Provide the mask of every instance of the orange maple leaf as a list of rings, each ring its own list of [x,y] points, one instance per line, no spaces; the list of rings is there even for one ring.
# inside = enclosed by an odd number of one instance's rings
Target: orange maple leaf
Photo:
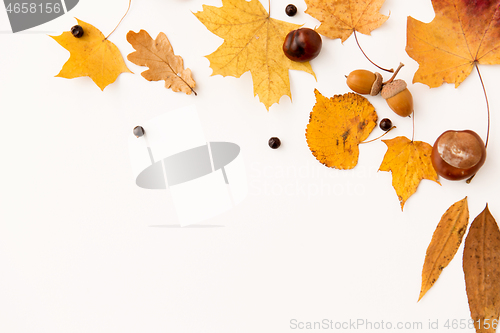
[[[402,210],[409,197],[415,193],[419,184],[422,179],[427,179],[435,181],[439,184],[438,176],[432,165],[431,159],[432,147],[427,143],[420,141],[410,141],[408,138],[400,136],[389,140],[381,140],[387,145],[388,149],[385,155],[379,170],[382,171],[391,171],[393,180],[392,183],[400,202]]]
[[[309,148],[315,157],[323,164],[329,167],[340,169],[352,169],[357,165],[359,153],[359,143],[365,140],[376,126],[377,114],[371,103],[361,95],[353,93],[349,93],[342,95],[336,95],[331,98],[324,97],[319,91],[315,89],[316,102],[310,115],[310,120],[306,130],[306,137]]]
[[[379,11],[385,0],[373,0],[369,1],[363,0],[306,0],[307,8],[305,12],[310,15],[319,20],[322,24],[315,30],[320,34],[333,39],[340,38],[342,43],[355,31],[368,35],[375,29],[381,26],[389,17],[379,13]]]
[[[420,66],[413,78],[413,82],[421,82],[432,88],[440,86],[445,82],[454,83],[456,88],[469,75],[475,64],[500,64],[500,0],[479,0],[475,1],[453,0],[432,0],[435,13],[435,18],[429,23],[423,23],[411,17],[407,19],[407,43],[406,50],[409,56],[418,62]]]
[[[89,76],[102,91],[108,85],[114,82],[121,73],[127,72],[132,73],[127,67],[119,50],[116,45],[106,39],[102,33],[95,27],[87,23],[77,19],[79,25],[82,26],[84,33],[81,38],[75,38],[70,31],[66,31],[59,36],[50,36],[62,46],[70,52],[70,58],[64,65],[57,77],[61,77],[70,79],[85,76]]]

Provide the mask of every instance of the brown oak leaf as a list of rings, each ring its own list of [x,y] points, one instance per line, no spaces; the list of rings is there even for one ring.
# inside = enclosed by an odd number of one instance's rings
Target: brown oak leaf
[[[340,169],[352,169],[357,165],[359,153],[358,145],[367,138],[376,125],[377,119],[377,114],[371,103],[364,97],[358,94],[353,93],[349,93],[342,95],[336,95],[331,98],[324,97],[319,91],[315,89],[316,102],[310,115],[310,120],[306,130],[306,137],[309,148],[315,157],[323,164],[329,167]]]
[[[141,30],[137,33],[130,31],[127,34],[127,41],[133,46],[136,51],[127,56],[128,60],[139,66],[146,66],[150,68],[140,74],[149,81],[154,81],[165,80],[165,87],[170,88],[175,92],[183,92],[187,94],[196,93],[193,89],[196,86],[190,68],[184,69],[183,59],[179,56],[175,55],[172,47],[167,37],[164,33],[160,32],[154,41],[145,30]]]
[[[379,170],[392,172],[392,184],[398,196],[402,210],[409,197],[415,193],[419,184],[422,179],[427,179],[435,181],[439,184],[438,176],[432,165],[431,158],[432,147],[427,143],[420,141],[412,141],[405,137],[400,136],[389,140],[381,140],[387,145],[388,149],[385,155]]]
[[[413,78],[413,82],[421,82],[432,88],[440,86],[445,82],[454,83],[456,88],[469,75],[475,64],[500,64],[500,0],[432,0],[435,17],[430,23],[423,23],[411,17],[407,19],[407,43],[406,50],[409,56],[418,62],[420,66]]]
[[[379,13],[379,11],[385,0],[372,0],[368,1],[364,0],[305,0],[307,6],[306,13],[321,21],[321,25],[317,28],[317,32],[325,36],[333,39],[340,38],[342,43],[355,31],[368,35],[375,29],[381,26],[389,17]]]

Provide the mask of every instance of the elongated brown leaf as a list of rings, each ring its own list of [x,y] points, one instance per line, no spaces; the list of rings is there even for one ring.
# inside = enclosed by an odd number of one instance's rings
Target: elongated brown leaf
[[[471,316],[475,323],[476,332],[481,333],[493,333],[497,330],[492,327],[493,322],[498,322],[500,311],[500,231],[494,218],[487,207],[477,216],[471,225],[470,229],[465,242],[463,261],[463,268],[465,276],[466,289]]]
[[[439,277],[443,269],[450,263],[457,251],[461,243],[467,227],[469,219],[469,215],[467,197],[455,203],[443,214],[433,235],[430,243],[427,249],[425,260],[422,272],[422,283],[419,300],[423,297],[428,290],[432,287]]]

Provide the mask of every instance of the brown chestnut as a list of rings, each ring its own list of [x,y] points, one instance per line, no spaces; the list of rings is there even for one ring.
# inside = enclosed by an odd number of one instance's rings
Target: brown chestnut
[[[301,29],[294,30],[288,33],[284,40],[283,47],[284,54],[292,61],[303,62],[309,61],[317,57],[321,50],[322,46],[322,40],[319,34],[315,31],[311,29],[307,28],[299,28]]]
[[[468,178],[474,175],[481,167],[484,164],[486,156],[486,149],[482,139],[478,134],[470,130],[457,131],[453,130],[449,130],[440,135],[434,144],[431,157],[432,163],[437,173],[444,178],[450,180],[460,180]]]

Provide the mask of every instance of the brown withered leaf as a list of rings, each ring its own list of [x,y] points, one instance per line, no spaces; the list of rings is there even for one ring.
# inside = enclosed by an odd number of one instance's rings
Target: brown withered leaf
[[[497,331],[491,326],[494,320],[498,321],[500,313],[500,231],[494,218],[487,207],[475,219],[472,223],[465,242],[463,258],[463,268],[465,277],[466,289],[471,316],[475,323],[476,332],[481,333],[493,333]]]
[[[364,97],[358,94],[353,93],[349,93],[342,95],[336,95],[331,98],[324,97],[319,91],[315,89],[316,102],[310,115],[310,120],[306,130],[306,137],[309,148],[315,157],[323,164],[329,167],[340,169],[352,169],[357,165],[359,153],[358,145],[368,137],[376,125],[377,119],[377,114],[371,103]]]
[[[364,0],[305,0],[307,6],[306,13],[319,20],[322,24],[318,27],[317,32],[325,36],[333,39],[340,38],[342,43],[355,31],[368,35],[375,29],[381,26],[389,17],[379,13],[379,11],[385,0],[372,0],[368,1]]]
[[[468,225],[469,215],[467,197],[455,203],[443,214],[433,235],[430,243],[427,249],[424,265],[422,271],[422,284],[419,297],[419,301],[434,284],[439,277],[442,271],[451,261],[459,248]]]
[[[405,137],[400,136],[389,140],[381,140],[387,145],[388,149],[385,155],[379,170],[392,172],[392,184],[398,196],[402,210],[409,197],[414,194],[421,180],[426,179],[433,180],[439,184],[438,176],[432,165],[431,158],[432,147],[427,143],[420,141],[412,141]]]
[[[161,31],[154,41],[145,30],[141,30],[137,33],[130,31],[127,34],[127,41],[133,46],[136,51],[127,56],[128,60],[139,66],[146,66],[150,68],[140,74],[149,81],[154,81],[165,80],[165,87],[170,88],[175,92],[183,92],[187,94],[196,93],[193,89],[196,86],[190,69],[184,69],[183,59],[179,56],[175,55],[172,47],[166,35]]]

